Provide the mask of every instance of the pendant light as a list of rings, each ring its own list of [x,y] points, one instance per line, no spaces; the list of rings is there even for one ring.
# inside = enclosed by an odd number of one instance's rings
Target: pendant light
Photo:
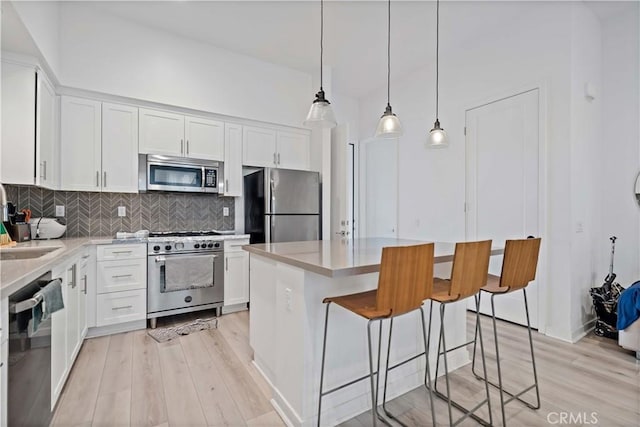
[[[444,147],[448,145],[448,137],[445,131],[441,127],[438,116],[439,110],[438,111],[439,103],[439,19],[440,1],[437,0],[437,4],[436,17],[437,15],[436,36],[436,118],[433,129],[431,129],[428,139],[428,145],[434,148]]]
[[[323,0],[321,0],[321,20],[320,43],[320,91],[316,94],[307,116],[303,124],[308,127],[315,128],[331,128],[337,125],[334,114],[329,101],[325,97],[325,93],[322,86],[323,84],[323,38],[324,16]]]
[[[388,38],[387,55],[388,59],[387,76],[387,105],[384,112],[379,121],[375,133],[375,137],[384,138],[396,138],[402,135],[402,126],[398,117],[392,112],[392,108],[390,104],[390,50],[391,18],[390,14],[391,10],[391,0],[388,0]]]

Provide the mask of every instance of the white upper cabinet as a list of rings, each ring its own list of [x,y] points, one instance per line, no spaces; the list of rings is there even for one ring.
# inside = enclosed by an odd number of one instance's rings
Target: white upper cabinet
[[[242,173],[243,127],[240,125],[229,123],[225,123],[225,130],[224,159],[224,195],[228,196],[241,197],[243,190],[243,177]]]
[[[225,131],[224,122],[189,116],[185,116],[185,147],[184,156],[192,158],[222,161],[224,160],[225,136]]]
[[[93,100],[63,96],[61,100],[61,148],[62,152],[61,161],[61,189],[73,191],[101,191],[101,102]]]
[[[279,168],[305,170],[310,170],[310,160],[311,142],[309,133],[298,133],[286,131],[277,131],[277,160]]]
[[[35,174],[34,166],[35,154],[35,139],[34,132],[36,125],[36,74],[35,67],[24,66],[2,61],[1,66],[1,102],[2,106],[1,121],[0,172],[0,182],[14,184],[33,185]]]
[[[130,192],[134,193],[138,191],[138,109],[130,106],[116,104],[102,103],[102,184],[101,189],[105,192]]]
[[[289,169],[310,170],[310,158],[311,142],[309,133],[288,131],[277,131],[270,129],[244,126],[243,151],[243,164],[250,166],[271,167],[275,167]]]
[[[59,173],[58,166],[60,153],[57,135],[57,100],[54,89],[42,72],[38,72],[37,108],[36,129],[36,171],[35,184],[46,188],[57,189],[59,184]]]
[[[144,109],[139,109],[139,152],[146,154],[156,154],[178,156],[183,156],[185,152],[184,133],[184,116],[182,115],[163,111]]]
[[[248,166],[271,167],[277,167],[276,141],[276,131],[269,129],[246,126],[244,126],[243,135],[243,164]]]

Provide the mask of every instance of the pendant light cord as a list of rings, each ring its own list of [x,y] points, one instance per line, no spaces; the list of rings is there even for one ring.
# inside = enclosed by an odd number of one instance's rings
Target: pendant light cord
[[[324,16],[324,9],[323,0],[321,0],[321,21],[320,42],[320,78],[321,82],[320,86],[320,90],[323,91],[323,38]]]
[[[436,121],[438,121],[439,111],[439,16],[440,2],[441,1],[437,0],[437,9],[436,13],[437,17],[436,30]]]
[[[390,106],[390,40],[391,28],[390,30],[391,24],[391,0],[388,0],[388,50],[387,48],[388,63],[387,84],[388,82],[387,89],[387,105]]]

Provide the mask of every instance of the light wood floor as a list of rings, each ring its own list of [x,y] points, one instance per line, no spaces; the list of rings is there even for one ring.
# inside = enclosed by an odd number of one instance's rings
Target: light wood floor
[[[158,343],[142,331],[86,340],[70,376],[54,416],[52,426],[280,426],[284,425],[269,403],[267,386],[251,363],[252,352],[248,343],[248,311],[221,316],[218,329],[198,332],[166,343]],[[534,412],[515,401],[506,406],[509,426],[546,426],[558,418],[555,413],[568,412],[590,416],[595,411],[599,426],[640,426],[640,366],[633,353],[622,350],[613,341],[590,335],[573,346],[535,333],[534,339],[542,401],[542,409]],[[499,335],[502,364],[506,387],[511,389],[529,384],[531,371],[528,361],[528,342],[523,328],[500,321]],[[387,408],[409,426],[431,426],[427,394],[422,387],[391,401]],[[452,374],[453,397],[467,403],[482,399],[483,383],[475,379],[467,366]],[[489,319],[483,318],[489,377],[495,377],[495,359]],[[371,426],[370,412],[366,412],[342,424],[346,427]],[[448,424],[447,406],[436,398],[436,413],[439,426]],[[491,393],[495,425],[501,425],[498,394],[493,389]],[[168,325],[185,322],[203,313],[172,318]],[[468,315],[468,330],[472,333],[474,316]],[[469,419],[461,425],[477,425]],[[486,417],[487,412],[484,408],[479,414]],[[439,382],[439,390],[445,382]]]

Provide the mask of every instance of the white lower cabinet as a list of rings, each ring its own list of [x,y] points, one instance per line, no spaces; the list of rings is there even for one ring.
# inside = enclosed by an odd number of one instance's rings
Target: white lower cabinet
[[[62,293],[65,309],[56,312],[51,315],[51,407],[54,408],[57,401],[64,386],[70,365],[67,360],[67,316],[70,310],[68,302],[68,287],[66,281],[66,269],[63,265],[62,269],[52,271],[53,278],[62,278]]]
[[[128,322],[146,320],[147,306],[146,302],[147,292],[147,271],[146,244],[124,244],[122,245],[106,245],[97,247],[96,284],[96,327],[110,326]]]
[[[224,287],[224,306],[240,304],[245,304],[249,302],[249,255],[241,246],[249,244],[249,239],[234,240],[225,240],[225,264]]]

